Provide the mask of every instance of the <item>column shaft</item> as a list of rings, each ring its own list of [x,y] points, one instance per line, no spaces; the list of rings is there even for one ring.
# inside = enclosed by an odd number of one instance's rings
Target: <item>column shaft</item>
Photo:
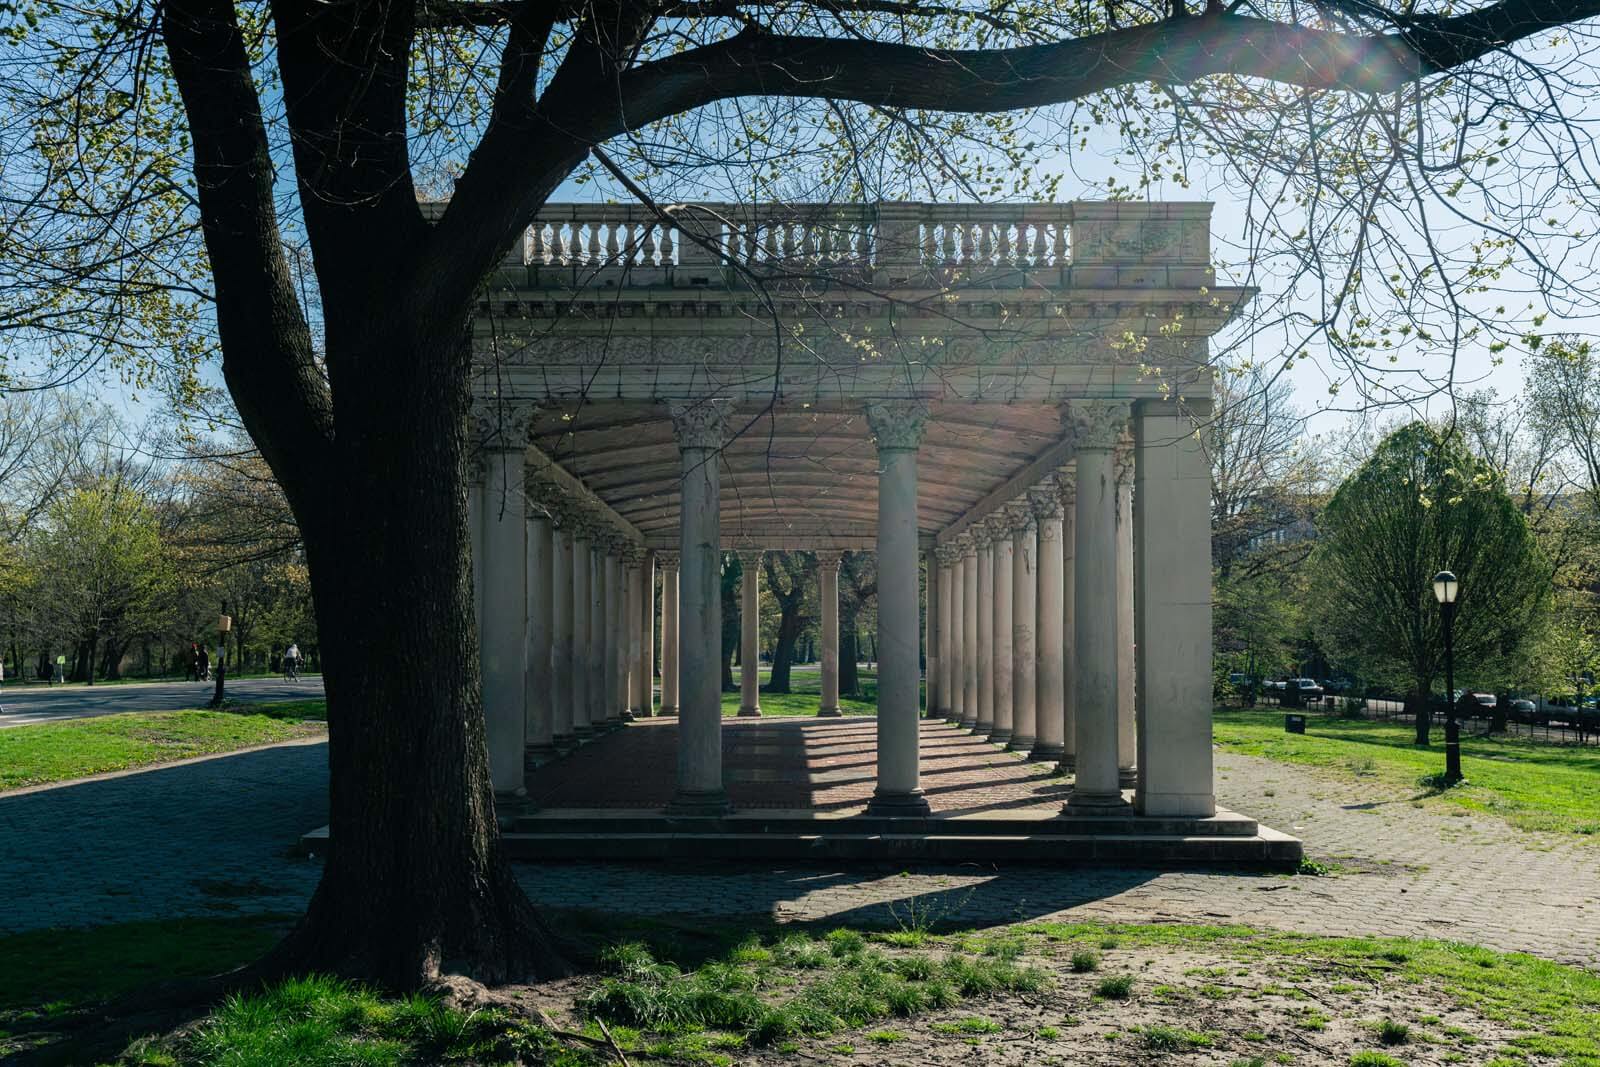
[[[1077,728],[1076,723],[1076,654],[1076,575],[1077,571],[1076,532],[1075,476],[1064,471],[1059,475],[1063,515],[1062,536],[1063,567],[1062,572],[1063,596],[1062,658],[1063,662],[1063,722],[1061,768],[1070,771],[1076,767]]]
[[[623,592],[620,560],[613,550],[603,557],[606,585],[604,598],[606,647],[603,661],[605,703],[604,707],[605,721],[614,724],[620,722],[626,699],[624,666],[626,661],[621,621],[624,613],[620,609]]]
[[[606,627],[606,600],[607,596],[606,549],[603,542],[597,541],[591,546],[590,561],[590,614],[588,678],[589,722],[597,729],[602,729],[608,717],[606,667],[609,644]]]
[[[1014,550],[1009,530],[997,523],[994,528],[993,555],[994,604],[992,618],[993,646],[993,686],[994,724],[988,735],[991,741],[1004,744],[1009,742],[1014,730],[1014,691],[1013,686],[1014,626],[1013,589],[1014,581]]]
[[[1088,401],[1072,403],[1072,415],[1079,426],[1075,497],[1076,527],[1075,639],[1076,649],[1076,778],[1067,809],[1074,811],[1118,810],[1125,806],[1117,775],[1118,635],[1116,552],[1117,494],[1114,448],[1128,413],[1127,401]]]
[[[1210,568],[1210,464],[1187,416],[1159,409],[1141,411],[1134,424],[1137,455],[1135,467],[1136,635],[1138,649],[1160,652],[1136,656],[1139,719],[1137,807],[1142,814],[1162,816],[1210,816],[1216,812],[1213,790],[1211,695],[1212,630]]]
[[[1015,524],[1013,538],[1013,734],[1008,747],[1015,751],[1030,752],[1037,740],[1037,660],[1037,540],[1033,517],[1030,511]]]
[[[574,735],[581,740],[593,734],[589,700],[590,674],[592,554],[586,535],[581,531],[575,531],[572,574],[573,610],[573,633],[570,664],[572,718]]]
[[[526,669],[527,563],[523,452],[516,450],[488,451],[487,483],[485,487],[482,573],[484,593],[485,632],[481,635],[483,676],[482,697],[486,721],[491,780],[497,793],[515,795],[524,791],[524,738]]]
[[[1119,785],[1130,789],[1136,784],[1135,769],[1136,752],[1135,701],[1134,536],[1132,510],[1133,488],[1131,471],[1119,470],[1117,513],[1116,566],[1117,588],[1118,758]]]
[[[759,552],[741,552],[739,556],[742,566],[741,589],[741,703],[738,713],[739,717],[757,717],[761,715],[759,696],[759,585],[763,554]]]
[[[917,449],[926,410],[917,402],[892,401],[868,405],[868,418],[877,443],[879,463],[877,548],[879,586],[878,643],[877,786],[868,813],[884,815],[927,815],[929,808],[920,786],[919,646],[918,577]]]
[[[654,688],[655,644],[654,625],[655,581],[655,554],[647,551],[639,563],[635,578],[634,628],[637,635],[638,647],[633,668],[636,714],[646,717],[653,716],[655,707]]]
[[[555,531],[551,576],[552,598],[552,641],[547,653],[550,666],[553,739],[557,747],[568,747],[573,741],[573,689],[572,670],[574,624],[573,601],[573,567],[574,551],[572,531],[565,527]]]
[[[724,433],[724,402],[713,401],[673,405],[674,428],[682,461],[680,540],[680,629],[679,641],[681,694],[676,796],[668,810],[679,814],[720,815],[730,809],[722,779],[722,739],[720,673],[721,623],[720,570],[721,553],[719,455]]]
[[[995,669],[994,625],[995,603],[994,562],[994,547],[986,531],[979,533],[977,553],[978,568],[977,631],[978,693],[978,708],[974,729],[978,734],[986,736],[993,731],[994,723]]]
[[[1064,716],[1063,609],[1063,585],[1062,518],[1059,500],[1052,488],[1029,491],[1037,525],[1037,564],[1038,588],[1036,604],[1037,625],[1036,672],[1036,740],[1029,757],[1036,760],[1058,760],[1063,756]]]
[[[937,647],[936,643],[937,595],[937,566],[932,551],[924,551],[922,555],[923,663],[923,717],[933,716],[937,698]]]
[[[819,553],[819,592],[821,615],[821,698],[818,717],[837,717],[843,714],[839,705],[839,577],[841,561],[837,554]]]
[[[965,676],[968,653],[965,644],[966,597],[965,568],[965,559],[959,546],[953,549],[955,557],[951,567],[951,666],[950,710],[946,720],[957,725],[966,717],[966,691]]]
[[[662,590],[661,715],[678,716],[680,711],[679,690],[679,570],[677,553],[673,553],[662,569]]]
[[[979,612],[979,574],[978,551],[975,544],[969,543],[964,550],[962,563],[963,596],[962,643],[962,715],[959,725],[968,729],[976,727],[979,711],[979,633],[977,620]]]
[[[945,550],[941,548],[938,560],[937,637],[938,652],[937,669],[938,675],[936,716],[947,719],[951,718],[951,673],[953,654],[951,634],[952,582],[952,570]]]
[[[526,667],[524,692],[525,722],[525,762],[534,766],[550,758],[554,752],[554,709],[552,698],[550,646],[552,642],[553,580],[553,533],[549,518],[543,514],[529,515],[526,568],[526,591],[527,641],[523,656]]]

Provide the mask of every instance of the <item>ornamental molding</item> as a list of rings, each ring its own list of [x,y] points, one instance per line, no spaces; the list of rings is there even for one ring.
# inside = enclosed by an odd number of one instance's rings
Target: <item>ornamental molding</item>
[[[473,405],[470,424],[473,441],[478,449],[484,452],[519,452],[527,449],[533,425],[540,407],[531,401],[496,398],[479,398]]]
[[[1131,401],[1124,399],[1082,399],[1070,401],[1065,407],[1064,421],[1070,429],[1078,451],[1111,451],[1118,445],[1131,414]]]
[[[920,400],[899,399],[868,402],[865,407],[866,416],[879,451],[910,451],[918,448],[923,437],[928,413],[927,404]]]
[[[716,450],[722,447],[726,439],[728,413],[731,403],[723,399],[681,400],[669,402],[669,413],[672,420],[674,437],[680,450]]]

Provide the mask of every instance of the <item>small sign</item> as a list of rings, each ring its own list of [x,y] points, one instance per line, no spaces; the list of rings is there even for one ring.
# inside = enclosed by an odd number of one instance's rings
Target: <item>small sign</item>
[[[1303,715],[1291,714],[1285,716],[1285,729],[1287,733],[1304,734],[1306,725],[1306,717]]]

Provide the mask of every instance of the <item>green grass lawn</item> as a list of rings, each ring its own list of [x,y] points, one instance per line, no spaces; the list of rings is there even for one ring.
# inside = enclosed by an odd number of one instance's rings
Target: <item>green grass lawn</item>
[[[1600,843],[1600,748],[1560,746],[1513,738],[1462,737],[1462,768],[1466,783],[1444,791],[1423,785],[1421,780],[1444,770],[1443,732],[1435,730],[1435,741],[1428,749],[1413,746],[1414,729],[1407,724],[1308,716],[1306,735],[1286,734],[1282,711],[1218,709],[1215,716],[1215,741],[1227,750],[1283,762],[1316,766],[1347,780],[1361,780],[1408,789],[1416,800],[1494,814],[1521,828],[1587,835]]]
[[[1316,1035],[1332,1025],[1371,1033],[1366,1040],[1439,1062],[1473,1062],[1508,1067],[1534,1062],[1588,1067],[1600,1061],[1600,975],[1530,956],[1426,939],[1320,937],[1235,926],[1034,922],[977,929],[777,926],[764,920],[695,924],[566,911],[560,917],[587,972],[576,983],[537,994],[543,1015],[498,1008],[463,1013],[418,996],[392,997],[326,977],[294,979],[228,1001],[189,1027],[135,1042],[120,1063],[157,1065],[529,1063],[590,1067],[621,1062],[620,1050],[638,1063],[731,1064],[763,1051],[820,1060],[820,1052],[906,1041],[978,1046],[989,1040],[1037,1044],[1038,1062],[1078,1062],[1084,1047],[1148,1063],[1138,1052],[1213,1048],[1234,1054],[1309,1045],[1288,1035]],[[285,928],[279,917],[134,924],[0,938],[0,1056],[48,1037],[56,1021],[123,992],[167,978],[219,972],[253,959]],[[1351,1063],[1386,1063],[1375,1051]],[[1147,969],[1170,960],[1164,976]],[[1247,1054],[1232,1063],[1265,1063]]]
[[[761,686],[760,705],[764,716],[815,716],[820,706],[820,669],[813,665],[798,665],[791,670],[791,692],[786,694],[770,693],[764,688],[770,683],[770,671],[763,667],[758,672]],[[876,712],[876,671],[861,669],[858,673],[862,697],[841,696],[840,709],[847,715],[870,715]],[[724,717],[736,716],[740,706],[740,693],[723,693],[722,708]],[[736,685],[739,679],[739,670],[735,667],[734,678]]]
[[[84,777],[90,775],[289,740],[321,733],[326,713],[324,700],[307,700],[243,706],[236,711],[185,710],[161,712],[133,712],[0,729],[0,791]]]

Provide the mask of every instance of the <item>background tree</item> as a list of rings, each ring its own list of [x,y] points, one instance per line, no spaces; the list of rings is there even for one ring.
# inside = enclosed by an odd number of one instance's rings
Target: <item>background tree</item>
[[[858,666],[861,654],[859,635],[864,627],[872,625],[876,604],[877,580],[876,555],[869,552],[846,552],[841,560],[840,599],[840,694],[863,696]]]
[[[808,591],[815,585],[816,561],[814,554],[798,552],[767,552],[763,560],[767,590],[779,609],[768,691],[776,693],[791,693],[790,669],[798,642],[803,631],[814,620],[804,612]]]
[[[140,492],[116,481],[104,481],[72,490],[47,508],[43,523],[30,538],[28,547],[38,578],[33,588],[47,624],[76,650],[73,678],[93,683],[101,654],[114,677],[123,650],[131,639],[161,629],[172,611],[176,578],[153,508]]]
[[[1441,569],[1453,570],[1460,583],[1455,624],[1456,678],[1465,687],[1480,679],[1492,679],[1527,648],[1549,605],[1551,571],[1499,475],[1473,456],[1457,433],[1418,421],[1384,437],[1372,456],[1338,488],[1323,514],[1312,562],[1316,629],[1324,645],[1344,660],[1361,663],[1364,674],[1406,688],[1408,709],[1416,715],[1416,743],[1429,743],[1431,689],[1444,664],[1441,615],[1431,589],[1432,576]]]

